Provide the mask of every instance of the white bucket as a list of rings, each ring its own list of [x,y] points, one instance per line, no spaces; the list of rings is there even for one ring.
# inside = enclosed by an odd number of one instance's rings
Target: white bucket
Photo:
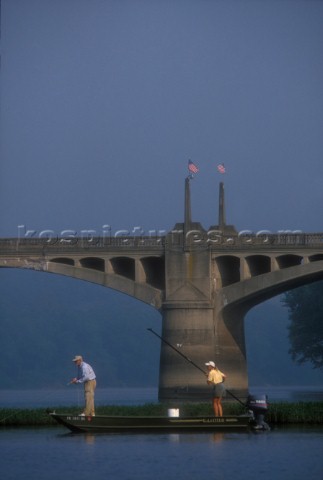
[[[171,408],[173,409],[168,409],[168,417],[179,417],[179,409],[177,408]]]

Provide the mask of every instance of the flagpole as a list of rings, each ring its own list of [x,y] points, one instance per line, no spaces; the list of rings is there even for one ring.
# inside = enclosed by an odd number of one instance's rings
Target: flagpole
[[[184,215],[184,237],[186,240],[186,235],[189,230],[190,230],[191,226],[191,210],[190,189],[190,177],[188,176],[185,180],[185,194]]]
[[[222,182],[220,182],[219,189],[219,227],[221,231],[225,226],[226,224],[225,210],[225,206],[224,187],[224,183]]]

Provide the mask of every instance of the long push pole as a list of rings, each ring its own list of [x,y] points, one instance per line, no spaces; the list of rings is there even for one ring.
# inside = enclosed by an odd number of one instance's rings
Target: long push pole
[[[181,356],[195,367],[205,375],[207,375],[205,371],[201,368],[194,362],[188,357],[181,352],[161,336],[155,332],[152,328],[148,328],[147,330],[154,334],[156,336],[161,339],[161,341],[168,345],[171,348]],[[247,406],[237,397],[231,392],[230,391],[226,389],[227,394],[228,393],[242,405],[245,407]]]

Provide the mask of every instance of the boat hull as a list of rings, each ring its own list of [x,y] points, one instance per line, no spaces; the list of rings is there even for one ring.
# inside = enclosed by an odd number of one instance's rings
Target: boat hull
[[[128,432],[140,432],[167,431],[176,432],[197,431],[240,430],[244,430],[249,429],[252,417],[248,415],[215,417],[213,416],[189,417],[171,417],[151,416],[147,417],[139,416],[107,416],[103,415],[93,416],[81,416],[70,414],[62,414],[50,413],[50,416],[60,424],[65,426],[73,432],[100,432],[105,433]]]

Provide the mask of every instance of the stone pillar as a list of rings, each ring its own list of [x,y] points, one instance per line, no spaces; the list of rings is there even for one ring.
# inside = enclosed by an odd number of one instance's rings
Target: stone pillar
[[[205,362],[213,360],[223,372],[228,375],[228,387],[235,394],[246,396],[248,385],[243,322],[244,312],[226,310],[226,306],[220,292],[216,292],[212,276],[211,253],[208,248],[187,246],[183,248],[179,246],[174,246],[169,242],[165,252],[165,268],[166,280],[165,299],[162,306],[162,337],[169,343],[179,350],[195,364],[206,371]],[[159,388],[159,400],[200,400],[208,401],[210,397],[210,389],[207,385],[205,375],[166,344],[162,341],[161,348]]]
[[[205,362],[214,358],[213,309],[209,308],[194,308],[194,306],[176,304],[176,306],[164,308],[163,312],[162,337],[187,357],[195,364],[206,371]],[[210,389],[206,383],[206,377],[194,365],[177,353],[170,347],[162,341],[161,348],[159,386],[159,396],[160,400],[188,399],[193,400],[209,399],[210,393]]]
[[[242,399],[247,397],[248,391],[248,381],[243,315],[236,311],[232,311],[224,315],[215,308],[196,308],[192,305],[180,308],[179,304],[176,308],[168,308],[163,310],[163,320],[162,337],[195,364],[206,371],[205,362],[212,360],[227,375],[226,386],[234,395]],[[162,341],[161,348],[159,386],[159,400],[169,400],[180,399],[185,400],[208,401],[210,397],[210,389],[206,383],[206,377],[197,368]]]

